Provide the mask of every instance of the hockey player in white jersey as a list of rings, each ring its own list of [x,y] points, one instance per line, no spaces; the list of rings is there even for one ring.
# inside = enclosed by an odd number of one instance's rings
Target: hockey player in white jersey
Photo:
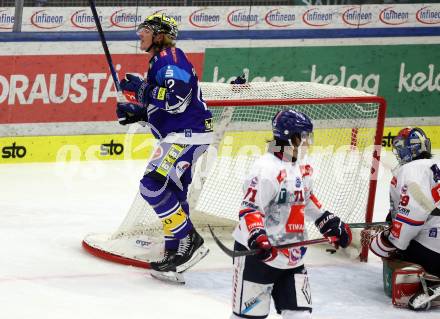
[[[440,209],[440,163],[432,159],[430,141],[422,129],[408,127],[401,130],[393,141],[393,151],[399,161],[399,165],[393,172],[393,176],[390,187],[390,208],[389,219],[391,223],[391,228],[385,230],[376,235],[370,243],[370,248],[373,253],[385,259],[396,259],[421,265],[427,273],[440,277]],[[430,296],[438,295],[440,300],[440,287],[439,282],[435,282],[425,291]],[[414,304],[416,297],[409,300],[409,308],[429,308],[430,304]],[[395,290],[400,288],[393,286]]]
[[[277,311],[285,319],[311,318],[312,306],[311,296],[306,269],[303,263],[303,257],[306,251],[306,247],[300,247],[278,250],[274,246],[306,240],[306,231],[304,225],[305,214],[313,220],[320,231],[326,237],[336,246],[347,247],[351,241],[351,229],[335,215],[322,209],[321,205],[312,190],[312,168],[304,163],[300,163],[301,154],[312,139],[313,125],[308,115],[288,109],[277,113],[273,119],[272,124],[274,139],[269,144],[268,152],[259,158],[250,169],[250,173],[244,183],[245,196],[239,214],[239,222],[233,234],[235,241],[234,250],[261,249],[257,255],[234,258],[232,319],[243,318],[267,318],[272,297]]]

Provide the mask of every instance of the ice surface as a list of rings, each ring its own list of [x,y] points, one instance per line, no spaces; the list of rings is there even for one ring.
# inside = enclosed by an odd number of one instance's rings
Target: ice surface
[[[107,232],[116,229],[126,213],[137,190],[138,181],[144,170],[144,161],[110,161],[85,163],[0,165],[0,319],[81,319],[85,318],[124,319],[138,318],[147,319],[224,319],[230,316],[231,261],[210,242],[211,254],[186,275],[187,285],[175,286],[157,281],[148,276],[146,270],[110,263],[90,255],[81,248],[81,242],[85,234],[92,232]],[[323,319],[353,318],[360,319],[373,319],[440,318],[440,310],[423,313],[415,313],[394,308],[383,292],[380,260],[372,256],[367,264],[355,262],[340,253],[333,255],[323,252],[321,248],[309,249],[307,258],[314,308],[314,318]],[[379,181],[375,220],[382,220],[387,213],[389,173],[382,169]],[[387,155],[383,161],[392,167],[394,159]],[[269,318],[278,318],[273,310]]]

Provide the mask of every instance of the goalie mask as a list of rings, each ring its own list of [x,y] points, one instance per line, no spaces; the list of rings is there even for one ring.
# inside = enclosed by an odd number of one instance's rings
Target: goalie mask
[[[431,154],[431,144],[430,140],[426,135],[422,129],[416,128],[407,127],[399,131],[398,135],[393,139],[393,152],[400,164],[404,164],[409,162],[415,159],[424,158],[420,156],[424,153],[427,154]]]
[[[272,121],[272,128],[274,139],[286,143],[286,145],[292,145],[292,138],[296,137],[300,138],[301,142],[307,141],[308,145],[312,144],[313,138],[313,125],[310,118],[306,114],[291,109],[287,109],[279,112],[275,115]]]
[[[153,44],[146,50],[147,52],[151,50],[151,48],[156,47],[160,49],[167,46],[171,46],[175,45],[175,41],[178,34],[178,30],[177,23],[174,18],[168,16],[164,14],[158,13],[149,16],[139,25],[137,29],[137,33],[142,32],[143,29],[150,29],[153,33]],[[163,39],[160,43],[154,40],[159,33],[164,35]]]

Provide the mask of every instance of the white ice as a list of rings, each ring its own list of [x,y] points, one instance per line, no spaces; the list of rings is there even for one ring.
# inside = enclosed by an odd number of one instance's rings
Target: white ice
[[[115,230],[123,218],[136,192],[138,181],[144,169],[144,161],[110,161],[64,164],[36,164],[0,165],[0,319],[81,319],[85,318],[124,319],[138,318],[147,319],[224,319],[230,316],[231,274],[231,261],[210,242],[211,254],[186,275],[186,286],[175,286],[157,281],[149,277],[146,270],[110,263],[90,255],[81,248],[81,242],[85,234],[92,232],[106,232]],[[370,256],[369,263],[361,263],[345,257],[341,252],[331,256],[320,248],[309,249],[306,261],[309,270],[314,308],[313,312],[314,318],[323,319],[353,318],[360,319],[381,319],[440,318],[440,310],[418,313],[394,308],[389,298],[384,295],[382,285],[382,265],[379,259]],[[374,220],[383,220],[388,208],[387,190],[390,174],[382,166]],[[386,156],[385,163],[393,163],[392,157]],[[269,318],[278,318],[273,309]]]

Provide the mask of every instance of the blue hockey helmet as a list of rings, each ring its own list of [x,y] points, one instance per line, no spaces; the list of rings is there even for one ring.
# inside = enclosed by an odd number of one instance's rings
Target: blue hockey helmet
[[[279,111],[274,117],[272,121],[272,129],[274,138],[280,140],[290,143],[292,137],[297,136],[303,139],[310,138],[313,130],[313,125],[310,118],[305,114],[301,112],[290,109],[284,109],[286,110]]]
[[[398,135],[393,139],[393,152],[397,158],[400,164],[407,163],[419,157],[424,152],[431,154],[431,144],[430,140],[422,129],[416,128],[406,127],[399,131]]]

